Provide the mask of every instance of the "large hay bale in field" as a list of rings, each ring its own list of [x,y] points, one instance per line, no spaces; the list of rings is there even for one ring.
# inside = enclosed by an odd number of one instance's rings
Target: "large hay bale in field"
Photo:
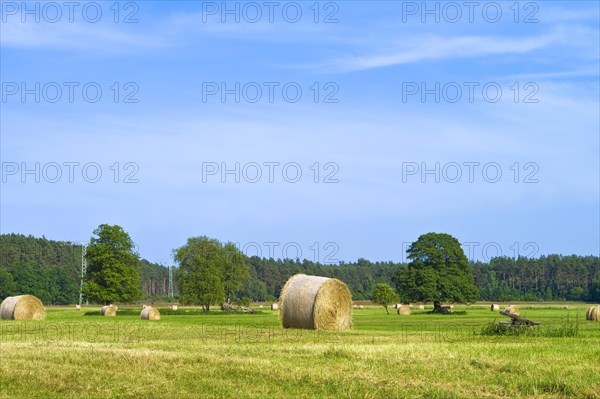
[[[106,305],[101,308],[101,316],[116,316],[117,312],[117,307],[116,307],[112,305]]]
[[[499,311],[500,307],[498,304],[491,304],[490,308],[492,312]]]
[[[586,313],[586,320],[595,321],[600,321],[600,305],[595,305],[590,307],[589,307]]]
[[[178,310],[178,305],[171,305],[171,310],[176,310],[174,311]]]
[[[410,306],[406,305],[399,305],[401,306],[397,309],[397,313],[400,315],[409,315],[411,314],[411,310]]]
[[[509,305],[511,306],[506,307],[504,311],[504,313],[510,314],[519,315],[519,312],[517,306],[513,305]]]
[[[81,305],[76,305],[75,309],[77,310],[81,310]]]
[[[160,320],[160,313],[158,309],[154,307],[151,306],[147,306],[142,310],[140,315],[142,320]]]
[[[43,303],[36,297],[32,295],[19,295],[21,296],[6,297],[0,306],[0,319],[7,320],[44,320],[46,313]]]
[[[271,310],[277,310],[279,309],[279,305],[277,303],[273,303],[272,305],[271,303]]]
[[[347,329],[352,327],[352,295],[346,284],[339,280],[323,277],[298,274],[289,279],[282,290],[279,303],[281,309],[280,318],[284,328],[339,330]]]

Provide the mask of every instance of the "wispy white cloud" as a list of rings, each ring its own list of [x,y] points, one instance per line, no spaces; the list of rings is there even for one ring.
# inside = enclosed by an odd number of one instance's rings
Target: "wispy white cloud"
[[[22,23],[15,19],[2,24],[2,35],[0,35],[0,46],[4,48],[17,48],[83,50],[87,49],[97,51],[105,50],[111,52],[125,51],[132,48],[148,48],[161,47],[166,44],[159,37],[130,33],[118,28],[116,24],[108,23],[100,24],[80,23],[67,23],[69,22],[51,24],[47,23]]]
[[[494,36],[473,36],[445,37],[437,35],[430,35],[400,40],[395,44],[389,45],[387,49],[377,51],[372,54],[339,58],[324,64],[316,65],[317,68],[333,72],[345,72],[365,70],[403,64],[459,58],[465,58],[505,54],[522,54],[548,47],[562,40],[562,34],[546,34],[527,38],[510,38]]]

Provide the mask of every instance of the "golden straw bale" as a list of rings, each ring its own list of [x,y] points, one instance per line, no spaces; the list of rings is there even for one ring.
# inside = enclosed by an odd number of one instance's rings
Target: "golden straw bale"
[[[346,284],[339,280],[323,277],[298,274],[289,279],[282,290],[279,302],[281,322],[284,328],[340,330],[352,328],[352,296]]]

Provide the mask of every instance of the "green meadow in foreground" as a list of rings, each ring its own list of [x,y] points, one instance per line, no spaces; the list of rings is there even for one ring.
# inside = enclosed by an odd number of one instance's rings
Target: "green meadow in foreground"
[[[509,320],[485,306],[456,306],[454,315],[432,315],[414,308],[411,316],[387,315],[381,306],[354,310],[354,327],[351,331],[332,332],[280,329],[277,311],[263,310],[256,314],[198,314],[188,307],[175,312],[164,312],[160,321],[141,321],[138,314],[113,317],[84,316],[85,312],[100,309],[49,308],[46,320],[39,322],[0,321],[0,398],[316,398],[600,398],[600,322],[585,321],[585,305],[537,305],[519,305],[521,315],[543,323],[527,336],[493,336],[479,334],[490,322]]]

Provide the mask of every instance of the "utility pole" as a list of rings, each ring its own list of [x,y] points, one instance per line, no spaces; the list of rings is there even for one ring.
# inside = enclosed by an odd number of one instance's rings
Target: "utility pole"
[[[168,272],[169,278],[168,295],[172,298],[174,297],[173,286],[173,266],[169,266],[169,274]]]
[[[84,243],[81,244],[82,249],[81,256],[81,276],[80,287],[79,300],[79,304],[81,307],[83,300],[83,292],[84,280],[87,272],[87,268],[86,249],[87,245]]]

